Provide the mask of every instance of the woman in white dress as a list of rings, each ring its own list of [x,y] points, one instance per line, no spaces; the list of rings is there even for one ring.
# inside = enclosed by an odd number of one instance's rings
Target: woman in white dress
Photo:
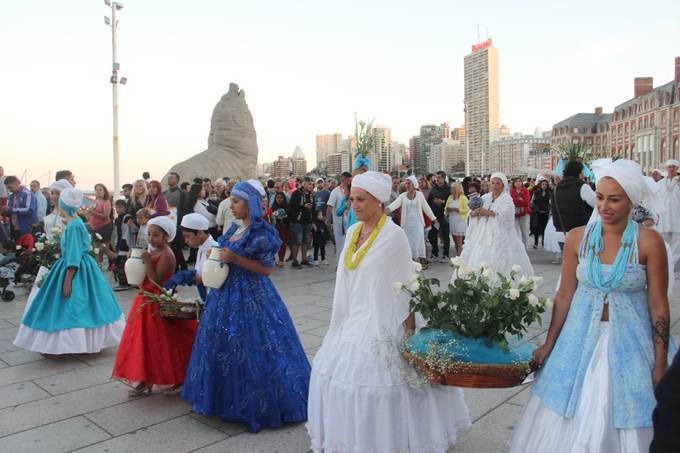
[[[453,182],[451,185],[451,194],[448,199],[445,206],[445,211],[448,216],[450,233],[453,238],[455,250],[455,256],[459,256],[462,252],[463,243],[467,228],[467,221],[469,212],[468,205],[468,200],[464,193],[461,182]]]
[[[417,180],[415,176],[410,176],[404,183],[406,191],[400,194],[395,201],[390,204],[386,209],[387,214],[401,208],[400,225],[406,234],[411,251],[411,256],[414,261],[419,261],[423,265],[427,263],[426,256],[425,234],[424,233],[425,224],[423,215],[427,215],[434,223],[436,217],[431,209],[422,193],[417,188]]]
[[[499,172],[491,175],[490,192],[482,196],[484,204],[482,208],[475,209],[470,214],[471,220],[466,240],[461,257],[467,267],[474,268],[485,262],[492,266],[495,271],[508,275],[514,265],[520,265],[523,275],[533,276],[534,272],[525,248],[515,228],[515,207],[511,197],[505,190],[508,184],[506,176]]]
[[[314,358],[310,386],[307,425],[314,453],[370,452],[374,453],[417,452],[443,453],[455,442],[458,430],[471,424],[461,389],[442,386],[409,387],[401,370],[388,365],[375,346],[383,339],[401,340],[415,329],[414,316],[409,314],[409,295],[394,292],[394,283],[408,281],[413,273],[407,235],[383,213],[382,203],[390,199],[391,178],[378,172],[367,172],[352,179],[352,205],[360,221],[349,229],[344,249],[339,260],[330,327],[321,347]],[[405,372],[414,372],[407,367]]]
[[[655,406],[654,388],[663,376],[677,348],[669,333],[670,320],[666,288],[668,277],[664,242],[658,232],[640,226],[630,218],[631,209],[650,193],[639,164],[621,159],[613,163],[601,174],[597,184],[597,220],[570,231],[566,238],[560,288],[555,296],[551,322],[544,345],[534,352],[535,361],[542,365],[523,415],[513,434],[510,452],[591,453],[647,453],[652,437],[652,412]]]

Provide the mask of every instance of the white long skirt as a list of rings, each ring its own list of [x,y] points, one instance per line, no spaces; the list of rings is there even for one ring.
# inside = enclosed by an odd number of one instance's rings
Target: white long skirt
[[[106,348],[117,346],[120,342],[126,323],[124,314],[115,322],[96,328],[75,328],[52,332],[47,332],[33,329],[21,323],[13,344],[21,348],[44,354],[56,354],[97,353]],[[31,304],[39,292],[39,288],[34,285],[28,297],[24,312],[24,316],[28,311]],[[41,268],[36,278],[36,282],[39,282],[48,269]]]
[[[456,442],[458,430],[470,426],[470,418],[460,388],[427,385],[421,388],[411,388],[398,373],[388,369],[375,357],[360,351],[358,347],[349,343],[342,343],[337,348],[322,347],[315,357],[311,375],[307,426],[314,453],[443,453]]]
[[[600,327],[600,335],[584,378],[581,395],[573,418],[566,418],[541,405],[540,399],[533,394],[526,407],[524,413],[513,434],[510,451],[512,453],[542,452],[557,453],[647,453],[653,436],[653,428],[629,429],[618,429],[613,427],[612,410],[611,379],[608,358],[608,350],[610,334],[610,322],[601,322]]]
[[[565,242],[565,236],[563,232],[557,232],[555,227],[553,223],[553,219],[550,215],[548,222],[544,231],[544,250],[554,253],[561,253],[561,250],[559,246],[559,242]]]
[[[411,251],[412,258],[415,259],[426,258],[426,250],[424,228],[422,224],[418,222],[407,222],[403,229],[406,234]]]

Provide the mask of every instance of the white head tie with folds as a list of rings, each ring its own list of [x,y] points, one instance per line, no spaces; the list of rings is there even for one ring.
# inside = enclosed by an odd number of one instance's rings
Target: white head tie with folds
[[[496,172],[491,175],[491,179],[497,178],[502,181],[503,184],[505,189],[509,188],[508,187],[508,180],[505,174],[501,172]]]
[[[607,165],[603,165],[596,173],[598,181],[606,177],[614,179],[624,190],[634,206],[640,205],[644,205],[648,206],[653,203],[653,197],[659,188],[652,178],[644,176],[640,165],[636,162],[624,159],[619,159],[612,162]]]
[[[148,225],[155,225],[165,231],[168,236],[168,243],[174,240],[176,233],[176,223],[167,216],[160,216],[149,220]]]
[[[352,188],[359,188],[364,190],[383,203],[387,202],[390,198],[391,192],[391,179],[388,175],[374,171],[369,171],[355,176],[352,180]]]

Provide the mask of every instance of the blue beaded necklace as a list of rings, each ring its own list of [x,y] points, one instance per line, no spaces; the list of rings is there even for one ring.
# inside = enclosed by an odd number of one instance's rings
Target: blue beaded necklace
[[[604,280],[602,279],[601,270],[601,264],[599,256],[603,249],[602,228],[602,223],[599,219],[591,229],[587,245],[587,263],[586,265],[587,277],[590,284],[606,294],[618,287],[623,279],[637,235],[635,222],[629,220],[621,240],[621,244],[616,256],[616,258]]]

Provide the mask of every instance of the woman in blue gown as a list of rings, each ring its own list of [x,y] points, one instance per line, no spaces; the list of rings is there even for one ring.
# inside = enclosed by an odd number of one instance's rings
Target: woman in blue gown
[[[274,257],[280,245],[277,231],[263,220],[262,195],[252,183],[240,182],[232,190],[231,209],[236,219],[244,221],[242,226],[235,224],[219,239],[221,262],[229,264],[230,272],[221,288],[209,291],[196,336],[185,380],[182,397],[191,403],[194,411],[205,415],[218,416],[226,421],[245,423],[249,431],[256,432],[263,428],[276,428],[284,423],[306,421],[310,366],[287,309],[269,277]]]
[[[83,193],[77,189],[69,188],[61,193],[59,201],[60,212],[67,224],[60,239],[60,257],[55,261],[34,298],[29,298],[22,322],[14,342],[16,346],[49,355],[81,353],[98,353],[101,349],[118,346],[125,326],[125,319],[106,278],[89,252],[92,247],[89,233],[82,220],[76,214],[83,202]]]

